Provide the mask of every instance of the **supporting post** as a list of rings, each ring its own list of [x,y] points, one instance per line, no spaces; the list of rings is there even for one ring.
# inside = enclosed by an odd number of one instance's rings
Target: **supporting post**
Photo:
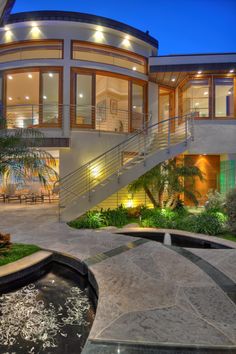
[[[169,117],[168,122],[168,153],[170,153],[171,138],[171,121]]]
[[[185,116],[185,144],[187,147],[188,135],[188,116]]]

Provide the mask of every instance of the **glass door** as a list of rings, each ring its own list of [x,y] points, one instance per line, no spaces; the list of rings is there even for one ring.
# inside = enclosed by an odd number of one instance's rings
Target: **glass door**
[[[175,115],[175,91],[171,89],[163,88],[159,87],[159,122],[162,122],[174,117]],[[173,119],[171,122],[171,131],[174,132],[175,130],[175,122]],[[164,128],[164,124],[159,127],[163,126]]]

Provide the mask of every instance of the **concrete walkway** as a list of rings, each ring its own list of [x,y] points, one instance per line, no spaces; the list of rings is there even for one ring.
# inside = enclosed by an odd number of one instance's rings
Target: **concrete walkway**
[[[127,344],[184,346],[208,346],[217,348],[223,353],[221,346],[231,348],[232,352],[236,353],[236,307],[233,297],[229,297],[219,282],[215,282],[213,277],[196,264],[179,253],[173,248],[166,247],[159,243],[151,241],[139,242],[140,239],[104,231],[73,230],[66,225],[57,223],[57,211],[56,206],[38,205],[40,206],[10,205],[0,204],[0,231],[12,233],[14,242],[32,243],[48,249],[66,253],[86,262],[93,273],[99,286],[99,299],[96,317],[90,335],[91,346],[103,342],[118,342]],[[203,249],[188,249],[194,255],[200,257],[225,279],[229,281],[232,292],[236,293],[235,283],[236,279],[236,249],[207,250]],[[109,256],[94,262],[90,258],[110,250]],[[92,353],[89,342],[87,352]],[[122,353],[131,353],[131,351],[122,351]],[[102,353],[110,352],[103,349]],[[101,352],[96,348],[96,354]],[[149,353],[147,348],[143,353]],[[118,352],[112,349],[111,353]]]

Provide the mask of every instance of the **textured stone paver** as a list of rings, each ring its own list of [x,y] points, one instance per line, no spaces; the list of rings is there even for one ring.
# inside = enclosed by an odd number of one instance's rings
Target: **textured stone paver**
[[[174,251],[158,243],[150,241],[137,247],[103,260],[89,267],[95,277],[99,288],[99,299],[96,317],[90,335],[90,339],[97,340],[105,340],[128,341],[134,343],[178,344],[220,346],[236,346],[236,306],[216,283],[201,269],[189,260]],[[44,205],[40,206],[25,206],[0,204],[0,230],[12,233],[14,241],[34,243],[45,248],[70,254],[82,260],[119,247],[137,239],[122,235],[115,235],[107,231],[74,230],[65,225],[57,223],[56,207]],[[236,257],[236,250],[192,250],[198,255],[216,266],[233,280],[234,261]]]

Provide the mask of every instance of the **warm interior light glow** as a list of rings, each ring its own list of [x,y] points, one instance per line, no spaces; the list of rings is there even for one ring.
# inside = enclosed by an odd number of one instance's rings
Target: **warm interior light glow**
[[[31,98],[29,96],[25,96],[25,99],[28,100]]]
[[[94,35],[96,41],[100,42],[104,40],[104,34],[103,33],[100,29],[96,31]]]
[[[98,166],[95,167],[94,166],[91,170],[91,173],[92,177],[97,178],[98,178],[100,174],[100,170]]]
[[[174,82],[176,81],[176,78],[172,78],[171,81]]]
[[[124,40],[122,41],[122,45],[126,47],[130,47],[131,43],[130,45],[130,41],[128,37],[124,38]]]
[[[84,96],[81,92],[79,95],[80,98],[83,98]]]
[[[9,97],[8,100],[11,101],[13,100],[12,97]]]
[[[230,91],[228,91],[228,95],[231,95],[233,93]]]
[[[198,74],[201,74],[202,73],[201,69],[199,72],[198,70]]]
[[[9,27],[5,27],[6,32],[5,33],[5,38],[6,42],[8,42],[12,41],[13,34],[11,30],[10,31]]]
[[[208,95],[208,91],[206,91],[205,90],[204,95]]]
[[[13,77],[10,75],[8,75],[8,79],[11,80],[13,80]]]
[[[28,78],[32,79],[33,77],[33,75],[32,74],[28,74]]]
[[[134,71],[138,70],[136,69],[138,68],[134,66],[132,69]]]
[[[228,72],[233,73],[234,71],[234,69],[232,69]]]
[[[50,73],[48,74],[50,78],[53,78],[53,73]]]
[[[31,32],[30,31],[32,37],[36,39],[39,38],[40,38],[41,34],[41,32],[39,28],[36,23],[32,23],[32,27]]]
[[[127,209],[128,208],[130,208],[134,207],[133,195],[132,197],[132,195],[128,195],[128,199],[125,204],[126,204]]]
[[[43,98],[45,100],[47,100],[47,96],[44,95]]]

